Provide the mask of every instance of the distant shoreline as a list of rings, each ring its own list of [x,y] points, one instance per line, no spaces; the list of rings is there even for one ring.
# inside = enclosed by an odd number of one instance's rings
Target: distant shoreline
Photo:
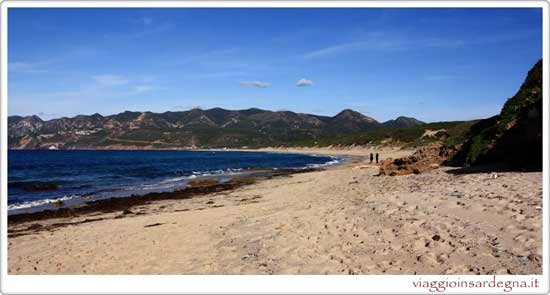
[[[399,146],[348,146],[344,147],[271,147],[249,148],[162,148],[126,149],[118,148],[114,149],[108,148],[98,148],[66,149],[8,149],[8,151],[130,151],[198,151],[207,152],[211,151],[230,152],[262,152],[273,153],[296,154],[335,156],[343,156],[364,157],[369,156],[370,153],[378,153],[392,152],[401,150],[408,151]]]

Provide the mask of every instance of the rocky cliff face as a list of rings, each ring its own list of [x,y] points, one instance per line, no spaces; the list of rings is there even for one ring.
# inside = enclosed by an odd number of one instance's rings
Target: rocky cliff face
[[[161,148],[226,147],[254,147],[274,145],[289,145],[314,142],[320,137],[364,131],[382,127],[378,121],[351,110],[345,110],[333,117],[321,116],[283,111],[276,112],[258,109],[236,110],[227,110],[218,108],[208,110],[194,109],[189,111],[160,113],[127,111],[116,115],[104,116],[97,114],[88,116],[82,115],[71,118],[63,118],[44,121],[36,116],[23,117],[13,116],[8,119],[9,147],[13,149],[23,148],[30,149],[56,148],[61,149],[102,148]]]
[[[458,154],[449,161],[449,163],[469,166],[481,164],[498,164],[512,168],[533,169],[538,170],[542,169],[542,154],[543,150],[542,135],[543,128],[542,113],[542,60],[539,60],[528,73],[527,77],[517,93],[506,102],[500,114],[491,118],[480,121],[471,127],[466,140]]]

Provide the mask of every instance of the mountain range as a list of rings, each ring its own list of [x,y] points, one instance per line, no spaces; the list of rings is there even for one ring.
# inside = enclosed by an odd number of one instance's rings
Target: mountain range
[[[105,148],[120,149],[173,148],[201,148],[282,146],[308,144],[314,144],[319,139],[345,134],[353,134],[377,129],[415,126],[425,124],[417,119],[402,116],[385,122],[381,122],[355,111],[348,109],[342,111],[333,117],[283,111],[272,111],[255,108],[240,110],[230,110],[219,108],[204,110],[196,108],[188,111],[156,113],[150,112],[133,112],[129,111],[109,116],[103,116],[99,114],[87,115],[80,115],[70,118],[66,117],[44,121],[39,116],[9,116],[8,121],[8,143],[10,149],[101,149]]]

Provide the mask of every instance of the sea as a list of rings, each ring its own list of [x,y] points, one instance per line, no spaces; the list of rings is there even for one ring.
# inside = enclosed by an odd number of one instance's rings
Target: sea
[[[51,209],[53,204],[80,204],[85,201],[117,197],[126,197],[156,192],[167,192],[184,188],[191,179],[216,177],[223,182],[237,175],[250,174],[257,168],[278,169],[301,169],[333,165],[345,160],[344,158],[320,155],[295,154],[243,151],[198,151],[136,150],[129,151],[111,150],[8,150],[8,215]]]

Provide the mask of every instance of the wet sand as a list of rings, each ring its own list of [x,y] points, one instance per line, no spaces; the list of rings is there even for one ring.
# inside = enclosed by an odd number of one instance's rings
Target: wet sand
[[[378,168],[364,160],[371,150],[365,149],[344,150],[318,149],[314,153],[353,155],[352,161],[326,170],[280,176],[225,190],[210,192],[187,198],[152,200],[132,206],[128,211],[94,211],[68,217],[21,221],[9,224],[9,231],[22,233],[8,239],[8,270],[10,274],[508,274],[542,274],[542,172],[457,173],[461,169],[445,167],[422,174],[395,177],[377,176]],[[412,151],[388,150],[380,151],[382,158],[402,156]],[[301,149],[286,152],[314,152]],[[68,223],[60,226],[51,226],[56,223]]]

